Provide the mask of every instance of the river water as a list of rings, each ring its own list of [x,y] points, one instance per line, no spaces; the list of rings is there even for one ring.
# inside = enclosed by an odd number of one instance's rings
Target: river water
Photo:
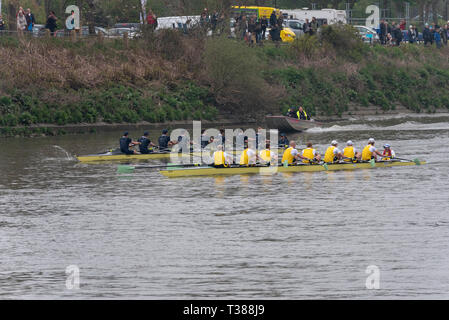
[[[115,132],[53,137],[1,139],[0,147],[0,299],[18,298],[22,299],[157,298],[163,299],[200,298],[282,299],[325,298],[347,299],[414,298],[449,299],[449,230],[448,187],[449,123],[447,118],[434,117],[415,120],[403,119],[366,124],[346,123],[312,130],[289,137],[299,140],[301,146],[310,139],[321,153],[333,138],[341,142],[351,139],[360,149],[370,137],[376,138],[378,148],[388,141],[400,157],[427,160],[427,165],[343,172],[327,172],[243,176],[167,179],[154,170],[122,175],[116,174],[117,164],[79,164],[72,155],[94,153],[116,145],[121,132]],[[79,289],[70,285],[74,275],[79,268]],[[367,277],[378,285],[380,289],[366,289]],[[136,137],[142,132],[130,130],[131,136]],[[379,271],[370,275],[367,270]]]

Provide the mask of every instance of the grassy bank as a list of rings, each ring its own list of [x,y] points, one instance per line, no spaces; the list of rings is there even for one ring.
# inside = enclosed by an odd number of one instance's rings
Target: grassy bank
[[[172,30],[131,41],[99,39],[85,39],[74,42],[64,39],[23,39],[0,37],[0,60],[7,62],[0,65],[0,135],[12,135],[18,131],[17,126],[29,126],[35,124],[71,124],[105,122],[110,123],[134,123],[140,121],[155,123],[177,120],[203,119],[214,120],[218,118],[237,119],[261,119],[268,113],[284,112],[291,105],[302,104],[314,116],[340,115],[349,110],[375,105],[381,112],[395,109],[398,104],[416,112],[433,112],[441,108],[449,108],[449,50],[410,45],[391,48],[363,45],[350,27],[328,27],[319,39],[306,37],[301,38],[291,45],[276,47],[270,43],[263,46],[250,48],[243,43],[227,38],[206,38],[199,36],[186,36]]]

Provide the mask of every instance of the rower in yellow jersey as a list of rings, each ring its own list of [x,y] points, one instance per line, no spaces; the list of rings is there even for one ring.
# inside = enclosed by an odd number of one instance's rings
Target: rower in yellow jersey
[[[374,138],[370,138],[368,141],[368,143],[364,148],[362,152],[362,155],[361,160],[365,161],[369,161],[374,158],[375,160],[378,156],[382,157],[382,155],[374,146],[375,142]]]
[[[294,141],[290,141],[290,147],[285,150],[283,154],[282,161],[283,164],[284,162],[285,164],[286,160],[289,165],[299,159],[304,159],[306,158],[301,155],[300,155],[298,150],[296,148],[296,142]]]
[[[266,144],[266,149],[260,151],[259,155],[259,159],[263,162],[267,164],[273,162],[277,161],[278,157],[278,155],[271,151],[270,148],[270,143],[268,140]]]
[[[361,153],[353,146],[353,142],[350,140],[348,140],[346,144],[348,145],[343,149],[343,153],[344,161],[346,161],[347,162],[360,160],[361,156]]]
[[[218,145],[217,148],[217,152],[216,150],[213,154],[214,163],[214,167],[219,168],[228,167],[231,162],[231,160],[228,154],[226,154],[223,150],[223,145]]]
[[[324,162],[328,163],[332,163],[336,161],[341,160],[343,156],[342,155],[341,151],[338,148],[338,142],[335,140],[333,140],[330,147],[328,147],[325,153],[324,160]]]
[[[239,165],[244,166],[256,165],[256,160],[259,158],[256,152],[252,149],[247,146],[249,145],[246,145],[246,147],[242,153],[240,159]]]
[[[302,151],[302,155],[305,159],[302,160],[303,163],[318,162],[321,160],[321,155],[313,148],[313,144],[310,142],[307,143],[307,148]]]

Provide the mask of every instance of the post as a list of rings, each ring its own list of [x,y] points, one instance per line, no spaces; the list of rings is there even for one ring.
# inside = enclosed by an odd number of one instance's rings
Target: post
[[[125,47],[126,48],[128,48],[128,41],[129,37],[128,36],[128,32],[125,32],[123,35],[123,39]]]
[[[405,2],[405,17],[407,29],[410,24],[410,4],[409,2]]]
[[[70,32],[71,39],[72,41],[76,41],[76,31],[72,29]]]

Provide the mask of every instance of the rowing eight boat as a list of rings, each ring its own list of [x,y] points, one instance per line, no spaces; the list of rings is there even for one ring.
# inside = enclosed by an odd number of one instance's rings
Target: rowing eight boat
[[[285,166],[271,167],[264,166],[248,167],[235,167],[225,168],[203,167],[181,168],[172,168],[165,170],[161,170],[160,173],[165,176],[170,178],[181,177],[204,176],[225,175],[254,174],[263,174],[267,175],[276,173],[305,172],[330,171],[344,170],[367,169],[375,167],[380,168],[398,166],[408,166],[421,164],[425,164],[425,162],[413,161],[380,161],[375,163],[366,162],[362,163],[343,163],[322,165],[316,164],[301,164],[284,167]]]

